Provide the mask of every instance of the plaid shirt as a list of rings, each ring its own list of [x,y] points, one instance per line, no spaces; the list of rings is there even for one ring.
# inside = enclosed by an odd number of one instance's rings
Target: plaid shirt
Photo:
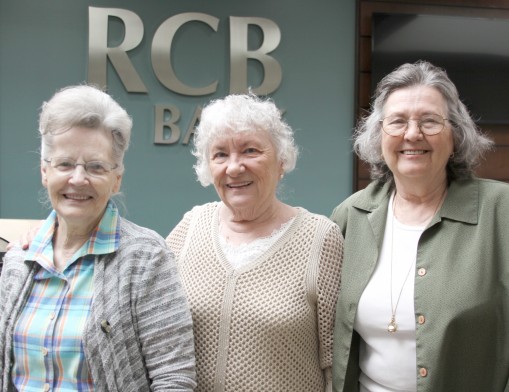
[[[87,320],[94,292],[93,278],[95,255],[113,253],[118,247],[119,242],[118,211],[114,204],[109,202],[100,223],[86,243],[69,259],[63,272],[57,271],[53,264],[53,249],[52,240],[57,220],[54,210],[46,220],[30,246],[25,259],[34,261],[42,267],[36,274],[30,296],[15,325],[13,344],[14,364],[11,375],[14,384],[19,391],[94,391],[94,385],[83,350],[82,336]]]

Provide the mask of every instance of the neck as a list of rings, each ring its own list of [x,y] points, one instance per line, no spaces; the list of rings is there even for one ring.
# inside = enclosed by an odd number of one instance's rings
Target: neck
[[[438,194],[440,196],[447,187],[447,174],[444,170],[443,173],[435,175],[430,174],[425,178],[403,178],[394,176],[394,182],[398,195],[407,200],[413,200],[418,203],[427,201],[434,198]]]
[[[249,242],[255,239],[269,235],[276,229],[291,218],[297,214],[296,209],[277,200],[263,210],[247,209],[240,211],[231,209],[223,205],[219,212],[221,233],[231,242],[236,243]]]
[[[413,188],[410,192],[403,188],[401,189],[396,186],[396,193],[394,197],[393,213],[398,220],[404,224],[416,226],[423,226],[429,223],[440,207],[445,197],[447,189],[447,183],[443,182],[430,189],[419,191]]]
[[[90,237],[92,232],[97,225],[93,225],[92,227],[88,228],[70,226],[64,221],[59,218],[58,225],[53,236],[54,264],[58,270],[62,271],[68,261],[72,256]]]

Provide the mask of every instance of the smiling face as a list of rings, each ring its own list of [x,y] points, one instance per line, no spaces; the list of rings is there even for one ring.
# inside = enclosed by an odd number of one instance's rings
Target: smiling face
[[[217,138],[212,142],[209,151],[209,166],[215,188],[223,203],[236,215],[254,219],[273,205],[276,201],[276,188],[283,171],[281,162],[278,161],[276,151],[268,133],[261,130],[260,131],[236,132],[227,131],[224,135]]]
[[[57,213],[60,222],[80,230],[89,231],[97,225],[103,215],[107,202],[113,194],[119,191],[122,176],[118,170],[113,170],[101,176],[90,176],[80,164],[72,173],[62,173],[43,161],[41,167],[42,183],[47,189],[52,206]],[[78,163],[93,161],[100,161],[112,163],[112,136],[101,130],[82,128],[73,128],[61,134],[53,136],[53,144],[47,158],[65,157],[70,158]]]
[[[454,149],[453,137],[450,123],[446,120],[444,128],[440,133],[430,136],[421,133],[415,121],[410,121],[406,132],[400,136],[391,136],[382,131],[382,152],[384,160],[393,174],[396,184],[406,184],[410,185],[440,183],[447,179],[446,167],[448,160]],[[384,106],[384,117],[399,116],[408,119],[416,120],[427,114],[437,114],[444,118],[448,115],[446,103],[440,92],[436,88],[425,86],[414,86],[397,90],[390,94]]]

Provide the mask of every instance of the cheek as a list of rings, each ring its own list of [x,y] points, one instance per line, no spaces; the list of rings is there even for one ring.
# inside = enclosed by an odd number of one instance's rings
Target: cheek
[[[47,191],[54,190],[59,187],[59,182],[50,176],[48,179],[48,177],[44,180],[43,178],[43,182],[45,182],[45,187],[49,190]]]
[[[454,140],[452,136],[452,134],[449,140],[449,155],[453,154],[455,150],[454,144]]]
[[[449,135],[439,141],[437,147],[441,148],[443,152],[443,155],[449,157],[454,151],[454,143],[452,135]]]
[[[213,183],[219,183],[224,176],[225,172],[225,168],[224,165],[219,165],[215,165],[209,166],[209,172]]]
[[[390,149],[389,148],[389,144],[387,140],[382,139],[380,151],[382,159],[385,161],[387,160]]]

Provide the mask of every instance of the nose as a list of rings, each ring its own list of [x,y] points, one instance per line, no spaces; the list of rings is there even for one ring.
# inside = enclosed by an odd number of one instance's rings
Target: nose
[[[409,119],[408,121],[407,128],[404,134],[405,139],[408,140],[417,140],[422,139],[423,135],[419,127],[419,124],[417,120],[413,120]]]
[[[81,164],[77,164],[74,169],[70,175],[69,180],[69,182],[75,185],[81,185],[88,182],[88,176],[83,165]]]
[[[245,167],[244,166],[241,158],[234,154],[232,154],[229,158],[227,165],[226,172],[226,174],[232,177],[233,177],[237,176],[245,171]]]

